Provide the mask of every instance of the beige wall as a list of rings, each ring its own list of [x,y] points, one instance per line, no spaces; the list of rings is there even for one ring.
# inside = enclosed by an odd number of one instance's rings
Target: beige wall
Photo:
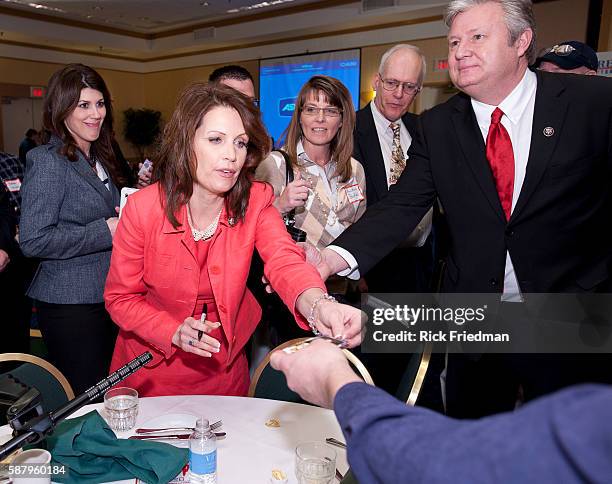
[[[122,112],[130,107],[138,108],[145,107],[144,78],[142,74],[117,71],[105,69],[97,69],[107,84],[113,98],[113,105],[115,120],[115,129],[118,140],[126,157],[133,157],[137,153],[123,138],[122,132],[123,120]],[[45,86],[53,73],[60,68],[61,64],[35,62],[12,59],[0,58],[0,82],[13,84]]]
[[[122,111],[130,107],[136,108],[145,107],[161,111],[163,119],[167,121],[171,115],[180,90],[191,81],[207,79],[209,74],[220,65],[211,65],[177,70],[146,74],[130,73],[105,69],[98,70],[105,79],[113,96],[116,122],[116,129],[121,145],[127,157],[135,156],[135,152],[122,138]],[[536,4],[534,9],[538,25],[538,47],[542,48],[563,40],[573,39],[585,41],[589,0],[555,0]],[[10,83],[28,85],[45,85],[51,74],[59,68],[58,64],[34,62],[11,59],[0,58],[0,83]],[[448,73],[434,73],[432,68],[434,59],[447,57],[447,45],[445,37],[406,42],[419,46],[424,52],[427,59],[427,74],[424,85],[434,88],[449,84]],[[363,47],[361,55],[361,107],[373,97],[371,86],[373,77],[377,71],[380,57],[392,44]],[[605,48],[599,50],[612,50],[612,30],[609,25],[612,14],[612,0],[604,0],[600,43],[607,43]],[[252,73],[258,90],[258,60],[252,60],[240,63]],[[420,112],[420,102],[418,98],[412,109]],[[70,62],[69,53],[65,62]]]
[[[551,46],[559,42],[570,40],[586,41],[586,35],[588,15],[589,0],[558,0],[554,1],[539,3],[534,5],[534,12],[537,24],[537,40],[538,50]]]
[[[207,81],[208,77],[213,70],[223,65],[218,65],[206,66],[154,73],[144,75],[144,91],[146,106],[152,109],[159,110],[162,114],[163,120],[168,121],[174,109],[178,95],[183,88],[191,82],[198,81]],[[257,60],[238,63],[250,72],[255,80],[255,92],[258,93],[258,62]]]

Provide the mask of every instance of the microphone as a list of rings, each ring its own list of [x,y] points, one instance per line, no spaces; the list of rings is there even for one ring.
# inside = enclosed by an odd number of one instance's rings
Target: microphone
[[[48,435],[52,433],[57,424],[86,404],[100,397],[110,388],[123,380],[138,370],[153,358],[150,352],[145,352],[84,392],[84,393],[51,412],[43,414],[40,405],[37,409],[39,415],[24,423],[20,421],[20,417],[31,414],[33,402],[38,404],[38,401],[32,398],[29,392],[24,395],[27,399],[22,398],[11,407],[7,413],[7,417],[14,432],[14,437],[6,443],[0,446],[0,461],[15,450],[25,445],[38,443]]]

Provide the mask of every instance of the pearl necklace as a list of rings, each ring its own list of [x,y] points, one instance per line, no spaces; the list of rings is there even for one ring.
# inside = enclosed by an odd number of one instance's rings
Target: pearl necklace
[[[192,221],[191,214],[191,210],[188,204],[187,216],[188,214],[188,222],[191,229],[192,234],[194,241],[207,240],[211,238],[214,234],[217,228],[221,213],[222,210],[220,210],[214,220],[205,229],[201,231],[196,229]]]

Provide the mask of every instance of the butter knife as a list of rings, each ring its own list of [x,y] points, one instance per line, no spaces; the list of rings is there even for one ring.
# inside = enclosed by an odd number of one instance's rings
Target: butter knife
[[[334,438],[326,438],[325,440],[328,444],[345,449],[346,449],[346,444]]]
[[[169,431],[194,431],[196,427],[169,427],[167,428],[139,428],[134,431],[138,434],[144,434],[159,433]],[[210,425],[210,429],[214,431],[215,430],[223,425],[223,421],[219,420]]]
[[[134,435],[129,437],[128,439],[141,440],[188,440],[191,434],[169,434],[167,435]],[[222,437],[226,436],[226,432],[214,432],[216,437]]]

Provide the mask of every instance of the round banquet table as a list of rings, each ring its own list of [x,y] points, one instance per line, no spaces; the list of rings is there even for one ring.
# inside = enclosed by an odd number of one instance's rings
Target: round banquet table
[[[171,396],[140,398],[136,427],[129,431],[116,433],[119,438],[126,438],[134,434],[135,428],[146,427],[148,421],[154,420],[156,425],[163,421],[163,417],[178,414],[190,414],[207,418],[211,423],[221,419],[224,426],[218,430],[226,432],[227,436],[218,440],[218,484],[269,484],[273,469],[280,469],[287,475],[289,483],[297,484],[294,469],[294,449],[300,442],[313,441],[324,441],[329,437],[345,441],[333,411],[313,406],[258,398],[195,395],[191,396]],[[348,468],[345,449],[334,447],[337,453],[337,469],[344,475]],[[81,408],[70,417],[76,417],[95,409],[103,415],[103,404],[93,404]],[[273,427],[265,425],[271,419],[276,419],[281,426]],[[134,484],[134,479],[119,482]]]

